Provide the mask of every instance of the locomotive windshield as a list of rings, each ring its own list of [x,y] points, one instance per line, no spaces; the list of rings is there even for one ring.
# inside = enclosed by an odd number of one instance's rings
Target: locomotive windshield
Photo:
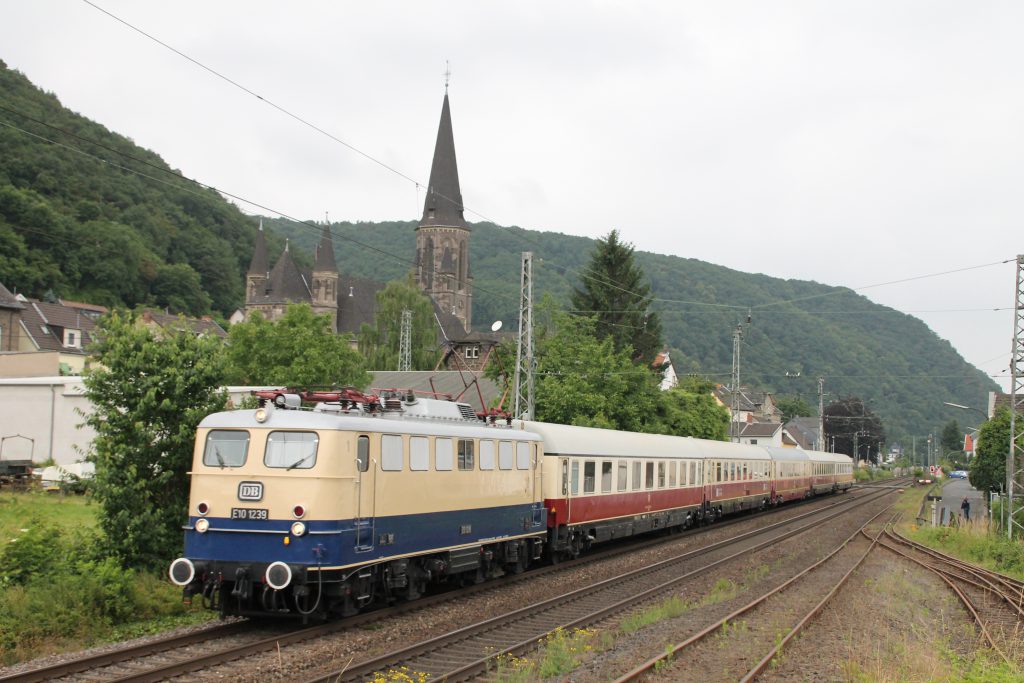
[[[315,466],[319,436],[314,432],[297,432],[275,431],[268,434],[265,453],[264,463],[267,467],[291,469],[308,469]]]
[[[207,436],[203,459],[203,465],[214,467],[240,467],[245,464],[249,442],[249,432],[242,430],[211,430]]]

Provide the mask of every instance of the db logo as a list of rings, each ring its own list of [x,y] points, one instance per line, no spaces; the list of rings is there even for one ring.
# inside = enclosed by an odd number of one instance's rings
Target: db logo
[[[238,499],[244,501],[258,501],[262,499],[263,493],[263,486],[261,482],[244,481],[239,484],[238,491]]]

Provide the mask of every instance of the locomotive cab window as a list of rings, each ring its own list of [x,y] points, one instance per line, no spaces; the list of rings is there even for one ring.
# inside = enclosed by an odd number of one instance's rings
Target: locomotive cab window
[[[207,435],[203,459],[203,465],[217,467],[242,467],[246,461],[249,442],[249,432],[242,430],[211,430]]]
[[[357,455],[356,459],[358,471],[365,472],[368,470],[369,462],[369,436],[362,435],[357,438]]]
[[[297,432],[275,431],[268,434],[264,459],[265,466],[273,468],[298,469],[310,469],[315,465],[319,438],[315,432]]]

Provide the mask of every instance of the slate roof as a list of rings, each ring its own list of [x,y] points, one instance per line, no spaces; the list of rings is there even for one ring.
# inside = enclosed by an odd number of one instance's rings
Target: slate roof
[[[93,332],[95,325],[93,317],[61,303],[54,303],[30,300],[21,312],[22,328],[39,350],[86,355],[85,348],[94,341]],[[76,330],[81,333],[79,346],[64,346],[64,329]]]
[[[178,330],[187,329],[198,335],[216,336],[222,338],[227,338],[228,334],[217,322],[210,318],[192,318],[161,312],[157,310],[147,308],[142,311],[141,316],[143,321],[153,323],[164,329]]]
[[[269,258],[268,258],[265,238],[261,219],[259,230],[257,234],[254,250],[248,273],[254,275],[266,275],[269,270]]]
[[[817,417],[798,417],[791,420],[785,424],[785,429],[794,439],[801,448],[822,450],[818,444],[819,440],[818,435],[819,423]]]
[[[444,99],[424,206],[423,216],[419,227],[430,226],[446,226],[470,229],[463,216],[463,203],[459,181],[448,95],[446,91]]]
[[[739,437],[770,437],[775,435],[782,427],[782,423],[763,423],[756,422],[752,423],[744,423],[741,431]]]
[[[369,279],[352,276],[340,276],[338,290],[338,320],[337,327],[339,333],[358,333],[362,323],[373,324],[376,302],[376,293],[384,288],[384,284]]]
[[[17,299],[15,295],[8,290],[1,282],[0,285],[0,308],[4,308],[17,310],[21,310],[26,307]]]
[[[321,240],[317,247],[315,263],[313,270],[315,272],[320,271],[337,272],[337,268],[330,229],[329,225],[325,224],[323,227]]]

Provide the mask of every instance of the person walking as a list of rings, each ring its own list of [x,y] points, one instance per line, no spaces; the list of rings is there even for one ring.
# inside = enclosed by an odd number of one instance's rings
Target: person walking
[[[966,495],[963,499],[960,507],[965,521],[970,521],[970,503]]]

